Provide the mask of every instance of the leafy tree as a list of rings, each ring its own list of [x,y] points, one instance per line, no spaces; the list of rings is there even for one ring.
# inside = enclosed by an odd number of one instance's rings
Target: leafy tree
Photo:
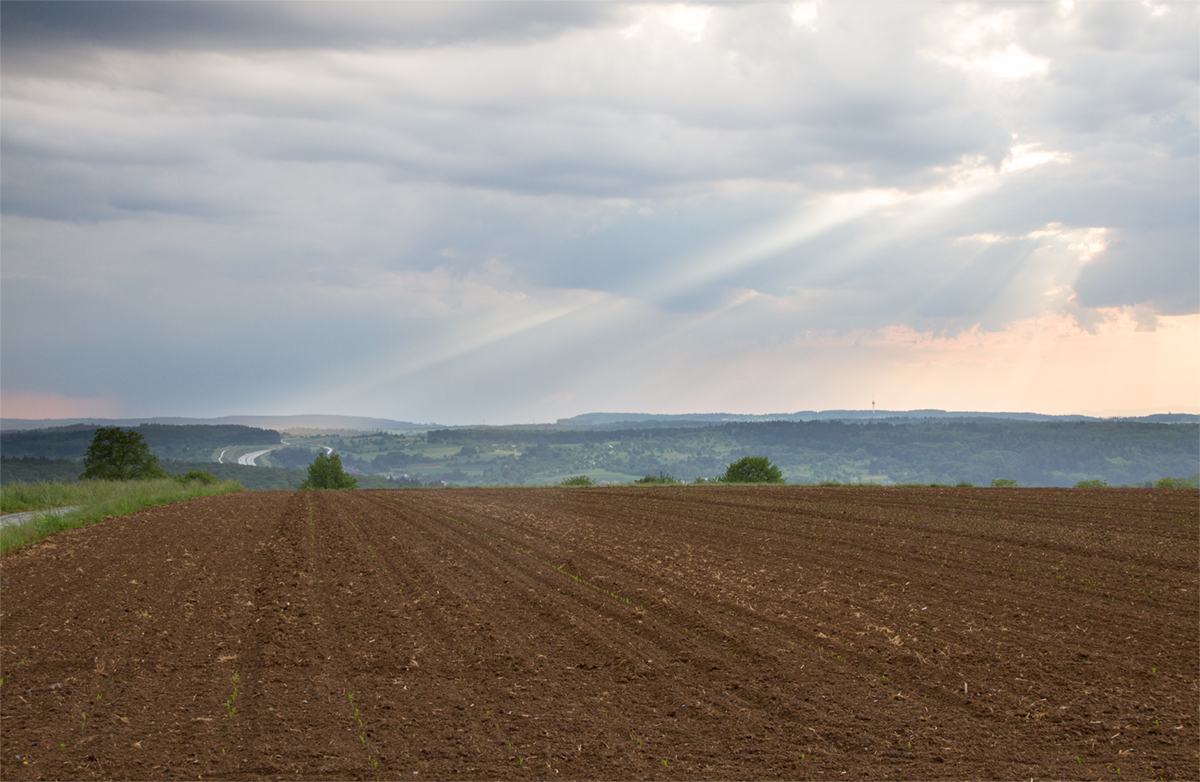
[[[144,437],[140,433],[116,428],[98,428],[95,433],[84,457],[85,470],[79,479],[120,480],[162,478],[166,475],[159,465],[158,458],[150,452]]]
[[[1012,488],[1020,486],[1015,479],[1002,479],[998,478],[991,481],[991,487],[1000,488]]]
[[[308,478],[300,484],[299,488],[303,490],[310,489],[357,489],[357,479],[344,473],[340,458],[337,454],[327,455],[321,452],[308,467]]]
[[[728,465],[720,481],[730,483],[784,483],[782,471],[766,457],[754,457],[748,456]]]
[[[575,477],[564,478],[560,483],[561,486],[593,486],[594,482],[591,478],[585,475],[573,476]]]
[[[1091,479],[1077,482],[1074,488],[1103,488],[1109,486],[1108,482],[1104,479]]]

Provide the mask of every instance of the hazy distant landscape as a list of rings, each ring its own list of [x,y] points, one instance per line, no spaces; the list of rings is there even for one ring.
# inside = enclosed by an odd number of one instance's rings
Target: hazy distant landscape
[[[1013,480],[1023,486],[1072,486],[1081,481],[1102,480],[1111,485],[1144,485],[1165,477],[1192,478],[1200,467],[1200,424],[1196,415],[1170,414],[1107,420],[1084,417],[923,411],[813,411],[774,416],[705,415],[587,414],[547,424],[486,427],[450,427],[338,416],[238,417],[254,424],[214,423],[173,424],[99,420],[90,423],[4,421],[0,439],[3,482],[74,479],[96,426],[123,425],[140,433],[169,474],[181,474],[199,467],[251,489],[296,488],[316,454],[331,449],[364,488],[434,485],[539,485],[583,474],[598,484],[629,483],[647,476],[689,483],[715,479],[729,463],[745,455],[764,455],[780,467],[789,483],[989,485],[993,479]]]

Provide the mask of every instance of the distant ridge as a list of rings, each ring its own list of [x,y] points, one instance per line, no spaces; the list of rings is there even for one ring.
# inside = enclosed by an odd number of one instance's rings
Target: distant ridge
[[[397,431],[420,432],[438,429],[617,429],[703,426],[730,423],[829,421],[895,423],[911,423],[930,420],[958,421],[983,420],[1004,420],[1034,422],[1113,421],[1172,424],[1200,424],[1200,415],[1167,413],[1138,416],[1104,418],[1084,415],[1053,415],[1019,412],[957,412],[934,409],[904,411],[834,410],[768,414],[706,413],[691,414],[590,413],[559,419],[554,423],[516,424],[490,427],[479,424],[451,426],[433,423],[418,423],[379,418],[317,414],[288,416],[260,415],[227,416],[214,418],[156,417],[112,419],[102,418],[30,419],[0,418],[0,431],[17,431],[88,424],[100,426],[134,427],[142,424],[201,425],[235,424],[279,431]]]
[[[1054,415],[1020,412],[953,412],[936,409],[922,409],[906,411],[871,410],[835,410],[769,414],[734,414],[728,413],[686,414],[590,413],[557,420],[556,426],[560,428],[626,428],[668,426],[699,426],[723,423],[740,423],[778,421],[846,421],[907,422],[932,419],[957,420],[996,420],[1064,422],[1081,421],[1132,421],[1148,423],[1200,423],[1200,415],[1167,413],[1143,416],[1104,418],[1082,415]]]
[[[290,416],[255,415],[231,416],[212,418],[156,417],[113,419],[98,418],[40,419],[0,419],[0,430],[11,431],[46,428],[84,424],[131,427],[143,424],[185,425],[207,425],[234,424],[281,431],[300,429],[313,430],[340,430],[363,431],[396,430],[419,431],[443,427],[437,424],[423,424],[385,419],[365,417],[311,414]]]

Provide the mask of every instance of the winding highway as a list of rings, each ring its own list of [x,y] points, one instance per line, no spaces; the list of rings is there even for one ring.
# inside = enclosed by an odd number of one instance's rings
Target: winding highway
[[[288,441],[282,441],[282,445],[262,450],[251,452],[238,457],[237,463],[246,466],[259,466],[255,463],[257,458],[281,447],[289,445]],[[234,447],[231,446],[222,450],[218,457],[217,463],[224,464],[224,456],[226,452]],[[332,447],[321,445],[320,447],[324,449],[328,455],[332,455],[333,451]]]
[[[238,458],[238,465],[255,466],[255,460],[259,457],[275,449],[273,448],[269,448],[267,449],[261,450],[248,453]]]

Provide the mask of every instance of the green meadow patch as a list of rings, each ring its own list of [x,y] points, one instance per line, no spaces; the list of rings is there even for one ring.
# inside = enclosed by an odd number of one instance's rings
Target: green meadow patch
[[[81,506],[61,516],[37,515],[25,520],[0,527],[0,552],[12,551],[31,542],[63,530],[78,527],[110,517],[130,514],[149,507],[205,496],[224,494],[242,490],[241,484],[231,481],[192,480],[184,481],[177,478],[123,481],[92,481],[37,483],[12,483],[0,487],[0,513],[47,510],[64,507]]]

